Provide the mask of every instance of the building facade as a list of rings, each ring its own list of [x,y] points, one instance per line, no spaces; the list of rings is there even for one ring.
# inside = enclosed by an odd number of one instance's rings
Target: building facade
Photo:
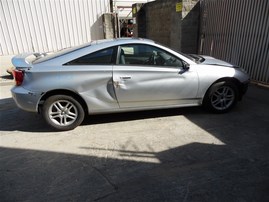
[[[104,38],[102,16],[105,13],[111,13],[111,0],[23,0],[0,0],[0,56],[13,55],[25,52],[45,52],[56,51],[67,47],[74,46],[91,41],[92,40]]]

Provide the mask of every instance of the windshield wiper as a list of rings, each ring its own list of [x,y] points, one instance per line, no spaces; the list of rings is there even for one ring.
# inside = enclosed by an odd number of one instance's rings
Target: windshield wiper
[[[195,58],[193,59],[197,62],[203,63],[202,62],[206,60],[202,57],[202,56],[194,54],[189,54],[190,57]]]

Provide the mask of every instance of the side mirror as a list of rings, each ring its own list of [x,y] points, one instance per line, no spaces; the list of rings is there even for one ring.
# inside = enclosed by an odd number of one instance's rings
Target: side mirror
[[[184,62],[183,63],[183,70],[188,71],[190,67],[190,65],[188,63]]]
[[[188,63],[184,62],[183,63],[183,67],[180,68],[182,68],[179,73],[180,74],[182,74],[189,70],[190,66]]]

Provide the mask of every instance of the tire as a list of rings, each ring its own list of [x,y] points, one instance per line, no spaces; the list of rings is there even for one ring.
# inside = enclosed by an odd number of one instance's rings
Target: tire
[[[49,125],[55,129],[58,130],[62,131],[71,130],[75,128],[81,124],[84,119],[85,113],[80,103],[72,97],[71,96],[63,95],[55,95],[46,99],[44,104],[42,108],[42,113],[43,117],[48,124]]]
[[[238,98],[238,88],[231,82],[226,81],[222,81],[214,84],[210,87],[206,94],[204,98],[203,105],[208,109],[213,112],[218,113],[224,113],[229,111],[237,104]]]

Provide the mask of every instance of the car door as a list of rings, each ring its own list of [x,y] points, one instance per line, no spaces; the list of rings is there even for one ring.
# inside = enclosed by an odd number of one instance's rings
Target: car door
[[[118,102],[116,98],[112,78],[112,72],[113,64],[115,64],[117,51],[117,47],[109,47],[104,49],[98,50],[74,59],[64,64],[61,72],[61,76],[57,80],[57,84],[59,88],[63,87],[78,93],[84,100],[88,106],[89,113],[98,113],[103,111],[107,112],[112,111],[119,108]],[[68,80],[64,79],[61,78],[68,78]]]
[[[192,68],[188,69],[184,67],[184,62],[170,53],[154,46],[142,44],[133,44],[129,45],[124,45],[119,47],[117,65],[113,66],[113,80],[115,92],[120,108],[139,107],[151,107],[177,105],[187,105],[195,102],[196,94],[197,96],[198,84],[197,73]]]

